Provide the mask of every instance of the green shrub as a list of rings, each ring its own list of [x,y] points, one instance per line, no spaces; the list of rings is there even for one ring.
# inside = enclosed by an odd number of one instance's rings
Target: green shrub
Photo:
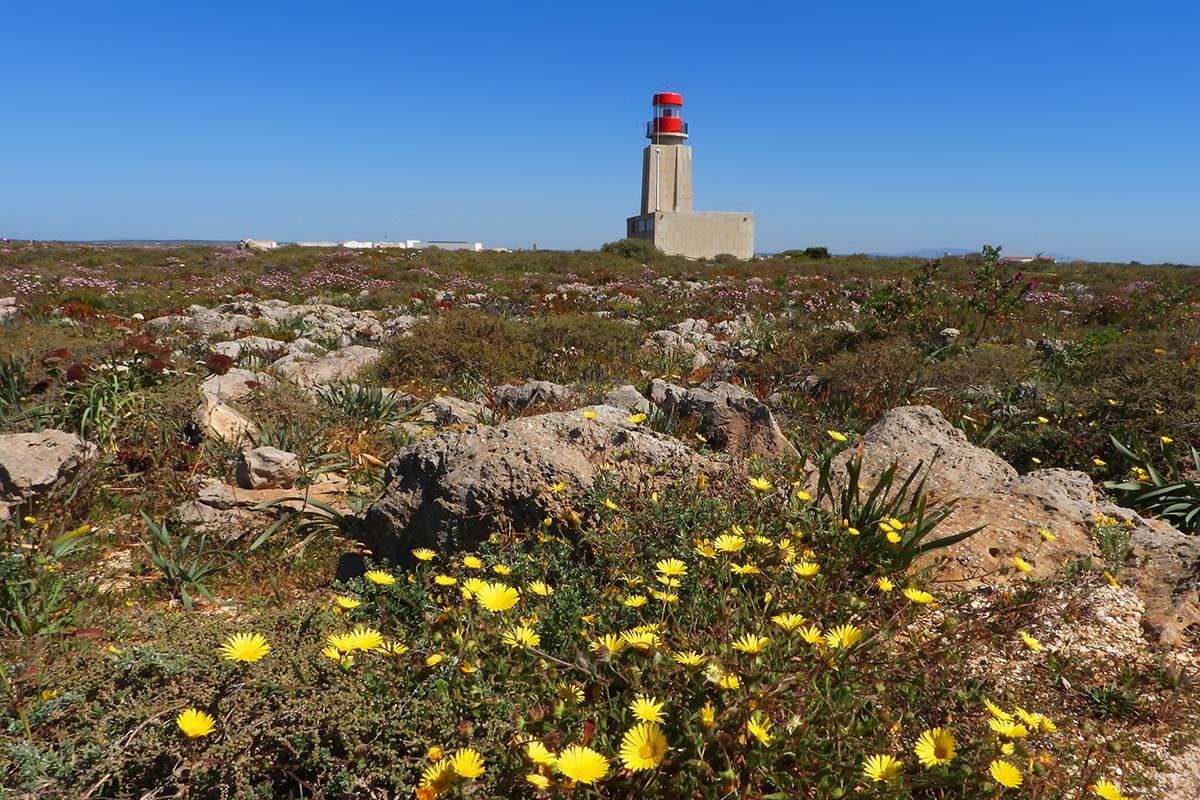
[[[651,240],[638,238],[626,238],[601,245],[601,252],[618,255],[623,258],[640,261],[649,261],[662,254]]]

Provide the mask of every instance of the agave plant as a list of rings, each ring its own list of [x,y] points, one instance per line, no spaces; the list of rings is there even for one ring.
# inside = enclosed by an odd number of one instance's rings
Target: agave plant
[[[844,525],[862,532],[859,537],[853,537],[860,549],[869,550],[872,562],[882,562],[894,570],[905,569],[922,554],[960,542],[982,530],[982,526],[933,539],[929,538],[934,529],[953,512],[954,500],[942,502],[931,508],[925,486],[928,473],[921,461],[897,484],[898,465],[894,462],[882,472],[869,492],[861,486],[861,477],[863,462],[861,453],[857,453],[846,462],[844,478],[834,478],[832,451],[826,451],[819,460],[817,490],[814,502],[819,505],[827,503]],[[902,523],[901,530],[895,532],[900,541],[883,543],[878,527],[893,520]]]
[[[407,420],[420,410],[406,408],[402,398],[379,386],[364,386],[344,381],[340,381],[319,388],[316,395],[321,401],[349,419],[384,424],[391,424]]]
[[[1121,504],[1166,521],[1181,531],[1192,533],[1200,532],[1200,481],[1182,477],[1184,469],[1176,462],[1172,463],[1168,476],[1160,473],[1149,458],[1136,452],[1110,435],[1110,439],[1116,451],[1137,466],[1144,474],[1146,480],[1118,481],[1105,482],[1105,487],[1115,493]],[[1192,463],[1200,467],[1200,455],[1195,447],[1189,447]]]

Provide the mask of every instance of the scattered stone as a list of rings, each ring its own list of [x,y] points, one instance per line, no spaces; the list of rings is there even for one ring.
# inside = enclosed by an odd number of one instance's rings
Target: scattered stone
[[[12,506],[23,503],[62,487],[72,480],[86,467],[95,462],[99,454],[96,447],[73,433],[51,429],[35,433],[0,434],[0,520],[8,519]]]
[[[15,321],[20,315],[20,310],[16,303],[16,297],[6,297],[0,298],[0,324],[6,324]]]
[[[262,446],[242,451],[236,469],[236,478],[239,486],[245,489],[291,488],[300,473],[300,463],[296,454],[268,446]]]
[[[412,547],[474,547],[505,520],[522,527],[534,527],[548,514],[562,513],[581,492],[588,490],[601,472],[600,464],[611,464],[616,479],[653,486],[674,475],[715,469],[715,465],[677,440],[627,422],[628,411],[605,406],[591,406],[595,419],[585,419],[583,409],[518,418],[495,426],[478,426],[424,437],[400,452],[386,467],[383,495],[370,507],[357,536],[380,557],[407,561]],[[547,487],[562,481],[567,490],[554,496]]]
[[[224,541],[234,541],[252,532],[260,531],[276,517],[285,513],[303,510],[306,506],[305,497],[324,503],[343,513],[350,511],[344,500],[347,484],[345,478],[330,474],[323,474],[311,485],[305,488],[304,497],[299,497],[295,490],[275,488],[247,489],[227,484],[215,478],[203,478],[198,481],[196,499],[177,505],[170,516],[173,522],[187,527],[196,532],[216,536]],[[280,501],[266,509],[259,509],[255,507],[270,501]]]

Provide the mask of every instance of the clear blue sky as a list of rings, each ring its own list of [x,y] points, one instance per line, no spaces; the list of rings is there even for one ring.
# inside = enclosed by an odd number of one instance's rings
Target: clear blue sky
[[[838,252],[879,252],[1000,242],[1008,252],[1052,251],[1085,258],[1200,263],[1200,7],[1188,2],[596,3],[66,2],[7,2],[0,17],[0,235],[42,238],[472,239],[489,245],[590,248],[623,235],[625,217],[637,211],[641,150],[651,94],[665,87],[682,92],[692,135],[697,209],[756,211],[759,251],[823,244]]]

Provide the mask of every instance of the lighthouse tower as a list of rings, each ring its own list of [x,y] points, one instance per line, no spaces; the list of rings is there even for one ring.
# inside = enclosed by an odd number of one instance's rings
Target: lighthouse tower
[[[688,127],[682,116],[683,99],[681,93],[661,92],[653,95],[653,117],[646,125],[646,138],[650,140],[643,153],[640,215],[627,219],[627,237],[651,240],[664,253],[695,258],[710,258],[726,253],[746,260],[753,256],[754,218],[751,212],[697,212],[693,210],[692,167],[691,147],[685,143],[688,139]]]
[[[650,141],[643,154],[643,166],[641,211],[642,215],[660,211],[692,211],[692,187],[691,148],[685,144],[688,137],[687,125],[682,118],[682,96],[677,93],[664,92],[653,95],[654,117],[646,124],[646,136]]]

